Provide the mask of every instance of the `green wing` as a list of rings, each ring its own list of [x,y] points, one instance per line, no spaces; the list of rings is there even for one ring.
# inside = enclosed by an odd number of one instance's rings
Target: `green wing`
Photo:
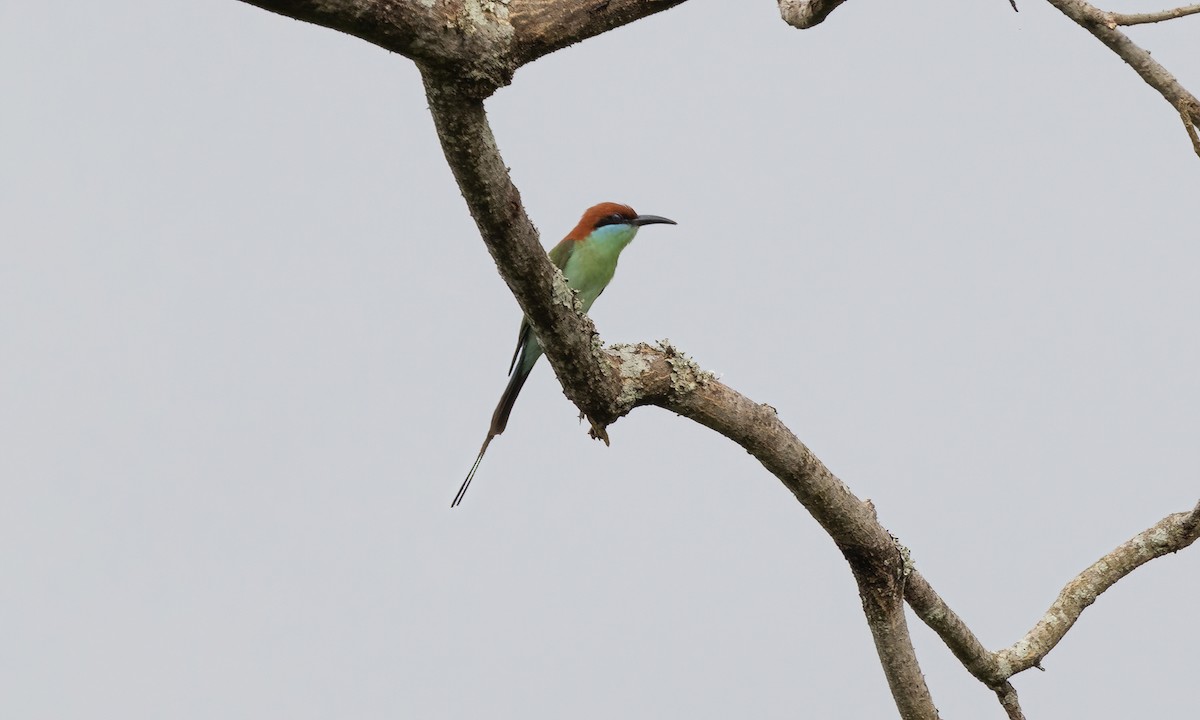
[[[566,238],[561,241],[548,252],[549,259],[560,271],[564,271],[575,245],[576,241]],[[511,375],[517,361],[532,335],[532,330],[526,318],[523,317],[518,334],[518,342],[511,361],[508,373]]]
[[[547,253],[551,261],[560,271],[564,271],[567,263],[575,247],[576,241],[568,238],[561,241]]]

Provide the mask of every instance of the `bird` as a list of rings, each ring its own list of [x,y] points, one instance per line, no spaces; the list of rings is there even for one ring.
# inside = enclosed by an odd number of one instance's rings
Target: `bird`
[[[585,313],[613,279],[620,253],[634,238],[641,227],[654,224],[678,224],[673,220],[657,215],[640,215],[627,205],[611,202],[603,202],[586,209],[578,223],[548,254],[551,261],[565,276],[568,286],[575,290]],[[491,441],[504,431],[516,399],[543,350],[527,319],[523,318],[519,328],[518,342],[509,367],[510,379],[494,411],[487,435],[476,459],[451,504],[452,508],[460,505]]]

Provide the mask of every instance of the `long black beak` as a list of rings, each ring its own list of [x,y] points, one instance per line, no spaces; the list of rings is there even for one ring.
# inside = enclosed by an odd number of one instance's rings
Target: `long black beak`
[[[661,216],[653,215],[638,215],[633,219],[632,224],[639,227],[641,226],[653,224],[669,224],[676,225],[677,223],[670,219]]]

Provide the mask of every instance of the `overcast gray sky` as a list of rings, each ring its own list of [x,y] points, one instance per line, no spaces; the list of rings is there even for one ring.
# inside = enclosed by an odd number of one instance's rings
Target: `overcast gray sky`
[[[124,0],[101,3],[0,3],[0,710],[5,719],[891,717],[895,714],[845,562],[801,506],[742,449],[702,428],[658,409],[641,409],[610,429],[612,448],[589,440],[545,363],[536,369],[461,508],[448,509],[502,389],[520,314],[482,245],[441,155],[412,63],[359,40],[229,1],[196,3]],[[592,314],[606,342],[670,339],[737,390],[770,405],[912,550],[917,566],[993,649],[1012,643],[1038,619],[1066,580],[1132,534],[1196,502],[1200,380],[1197,204],[1200,170],[1175,113],[1107,49],[1040,0],[906,3],[852,0],[812,32],[785,27],[772,2],[696,1],[550,56],[524,69],[488,105],[500,146],[547,245],[559,240],[589,204],[612,199],[680,222],[643,230]],[[1030,718],[1130,718],[1195,708],[1200,550],[1149,564],[1102,597],[1043,665],[1015,681]],[[923,668],[944,717],[1003,718],[999,705],[916,619],[911,620]],[[1130,31],[1194,91],[1200,90],[1200,17]]]

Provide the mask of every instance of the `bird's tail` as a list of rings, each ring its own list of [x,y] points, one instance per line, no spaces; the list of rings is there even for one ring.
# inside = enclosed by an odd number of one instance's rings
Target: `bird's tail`
[[[532,362],[528,368],[517,367],[511,377],[494,412],[488,434],[474,463],[451,504],[452,509],[461,503],[470,484],[491,441],[504,431],[516,399],[532,369]]]
[[[495,437],[504,431],[518,395],[531,372],[533,363],[529,363],[527,367],[518,366],[513,373],[493,414],[489,431],[489,437]]]

